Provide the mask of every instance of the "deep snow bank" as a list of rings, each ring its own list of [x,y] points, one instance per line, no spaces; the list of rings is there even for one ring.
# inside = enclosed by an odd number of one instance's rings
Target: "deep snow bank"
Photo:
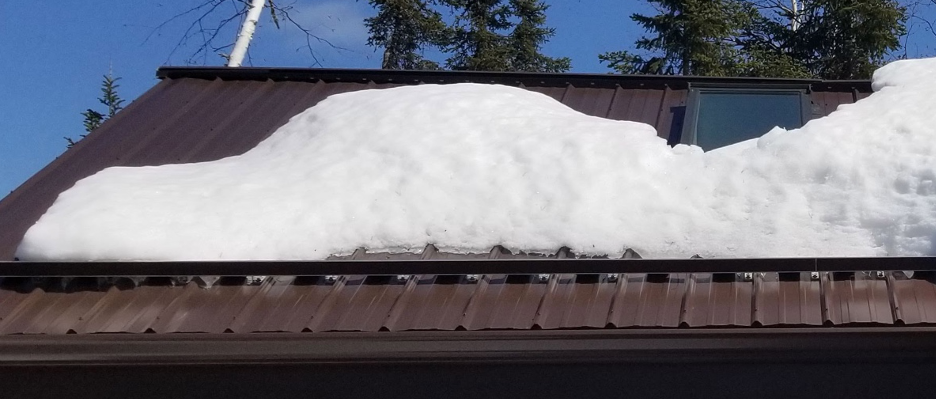
[[[649,125],[584,116],[542,94],[511,87],[473,84],[412,86],[335,95],[298,115],[255,148],[242,155],[206,163],[137,168],[111,167],[83,180],[64,193],[26,235],[16,254],[23,260],[134,260],[319,259],[363,247],[375,250],[419,250],[428,242],[448,251],[485,252],[498,243],[514,250],[551,251],[565,245],[578,253],[619,255],[628,247],[647,257],[835,256],[936,255],[936,59],[894,62],[878,71],[874,78],[875,95],[793,131],[776,129],[756,139],[706,153],[689,146],[668,147]]]

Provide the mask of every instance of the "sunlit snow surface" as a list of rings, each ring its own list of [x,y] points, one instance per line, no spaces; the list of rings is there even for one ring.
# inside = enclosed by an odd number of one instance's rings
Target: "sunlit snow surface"
[[[320,259],[360,248],[395,251],[418,250],[428,243],[451,252],[485,252],[497,244],[515,250],[552,252],[564,245],[577,253],[619,255],[628,247],[645,257],[742,257],[935,255],[936,231],[936,59],[895,62],[876,72],[874,79],[876,94],[790,132],[777,128],[760,138],[706,153],[694,146],[669,147],[649,125],[584,116],[544,95],[517,88],[476,84],[410,86],[335,95],[294,117],[269,138],[243,155],[198,164],[109,168],[83,180],[64,193],[26,234],[16,256],[24,260],[135,260]]]

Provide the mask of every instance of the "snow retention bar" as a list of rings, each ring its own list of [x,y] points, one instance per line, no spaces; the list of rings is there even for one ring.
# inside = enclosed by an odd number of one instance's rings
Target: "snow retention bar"
[[[580,88],[599,87],[645,88],[650,89],[688,89],[689,83],[761,85],[767,84],[808,85],[815,91],[848,91],[871,92],[871,80],[834,81],[811,79],[734,77],[714,77],[647,75],[629,75],[586,73],[547,73],[468,71],[425,71],[358,69],[323,69],[244,67],[234,68],[212,67],[160,67],[155,75],[160,79],[178,79],[182,78],[234,80],[315,82],[382,83],[414,84],[419,83],[490,83],[544,87],[564,87],[570,85]]]
[[[311,276],[334,275],[397,275],[420,274],[450,275],[487,274],[527,275],[536,274],[671,273],[747,273],[770,272],[793,273],[812,272],[901,271],[936,271],[936,257],[886,257],[882,258],[789,258],[737,259],[535,259],[503,260],[400,260],[378,261],[369,260],[317,261],[183,261],[159,262],[0,262],[0,277],[61,277],[144,276],[149,277],[166,276]]]

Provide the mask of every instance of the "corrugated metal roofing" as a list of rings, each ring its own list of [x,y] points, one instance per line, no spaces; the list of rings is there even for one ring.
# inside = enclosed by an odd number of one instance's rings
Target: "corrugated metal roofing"
[[[242,279],[225,278],[205,289],[192,282],[176,285],[163,278],[149,278],[137,287],[124,280],[117,286],[89,278],[7,278],[0,281],[0,334],[143,332],[285,332],[523,329],[751,326],[804,326],[864,324],[926,324],[936,322],[936,286],[928,280],[887,273],[883,279],[860,274],[844,276],[823,273],[816,281],[807,274],[754,274],[749,281],[724,274],[623,274],[615,280],[605,275],[485,275],[474,281],[465,276],[417,275],[404,280],[383,276],[343,276],[333,282],[321,277],[271,277],[259,285],[246,285]],[[236,72],[168,69],[160,72],[165,79],[33,177],[0,202],[0,260],[11,260],[22,235],[62,192],[79,180],[109,166],[136,166],[208,161],[243,153],[264,139],[290,118],[332,94],[408,84],[469,81],[511,84],[546,94],[585,114],[650,123],[665,139],[681,129],[689,82],[759,83],[763,80],[679,77],[625,77],[610,75],[582,75],[242,69]],[[812,85],[813,117],[825,116],[839,105],[867,95],[869,82],[841,82],[795,81]],[[488,254],[460,255],[443,253],[430,246],[419,254],[354,253],[351,259],[423,259],[528,257],[496,248]],[[570,257],[562,249],[551,257]]]
[[[878,274],[821,273],[816,280],[808,274],[755,273],[749,279],[733,274],[689,273],[669,274],[623,274],[614,279],[605,274],[499,275],[482,275],[475,281],[463,275],[365,276],[341,276],[333,281],[321,276],[296,277],[286,276],[269,277],[258,285],[246,285],[243,278],[224,278],[208,288],[193,281],[173,286],[167,278],[149,278],[136,287],[128,280],[101,284],[94,278],[7,278],[0,283],[0,334],[131,333],[185,333],[322,332],[344,331],[359,332],[428,330],[555,329],[605,328],[698,328],[703,327],[919,325],[936,323],[936,286],[929,277],[908,278],[900,272]],[[527,255],[512,255],[498,247],[488,254],[460,255],[441,253],[429,245],[423,253],[404,256],[427,260],[461,257],[538,257]],[[357,260],[383,259],[397,255],[359,251],[352,257]],[[548,257],[567,257],[562,250]]]

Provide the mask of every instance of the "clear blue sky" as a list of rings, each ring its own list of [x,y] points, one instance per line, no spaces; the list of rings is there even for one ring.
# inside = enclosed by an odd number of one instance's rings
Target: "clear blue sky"
[[[121,78],[119,94],[129,102],[157,83],[154,72],[161,65],[222,65],[224,60],[213,53],[192,61],[191,56],[200,40],[196,37],[176,48],[186,29],[195,19],[195,14],[186,15],[156,29],[161,24],[203,0],[129,1],[121,0],[64,1],[60,0],[31,0],[27,1],[0,1],[0,135],[0,197],[4,196],[67,149],[64,136],[76,137],[83,132],[81,112],[88,108],[101,109],[97,101],[101,78],[110,68]],[[557,36],[545,47],[546,54],[571,57],[574,72],[608,72],[597,60],[598,53],[628,48],[643,32],[627,18],[631,13],[649,11],[643,0],[551,0],[548,24],[557,29]],[[361,21],[374,13],[364,0],[298,0],[293,17],[316,34],[347,50],[337,51],[325,45],[313,43],[322,66],[336,68],[379,68],[381,54],[366,46],[366,32]],[[312,66],[312,58],[302,49],[306,41],[301,33],[285,26],[278,31],[265,17],[250,48],[250,66]],[[908,47],[911,56],[932,56],[936,36],[920,27],[912,36]],[[219,42],[234,42],[236,21],[229,30],[221,33]],[[223,9],[218,15],[229,13]]]

